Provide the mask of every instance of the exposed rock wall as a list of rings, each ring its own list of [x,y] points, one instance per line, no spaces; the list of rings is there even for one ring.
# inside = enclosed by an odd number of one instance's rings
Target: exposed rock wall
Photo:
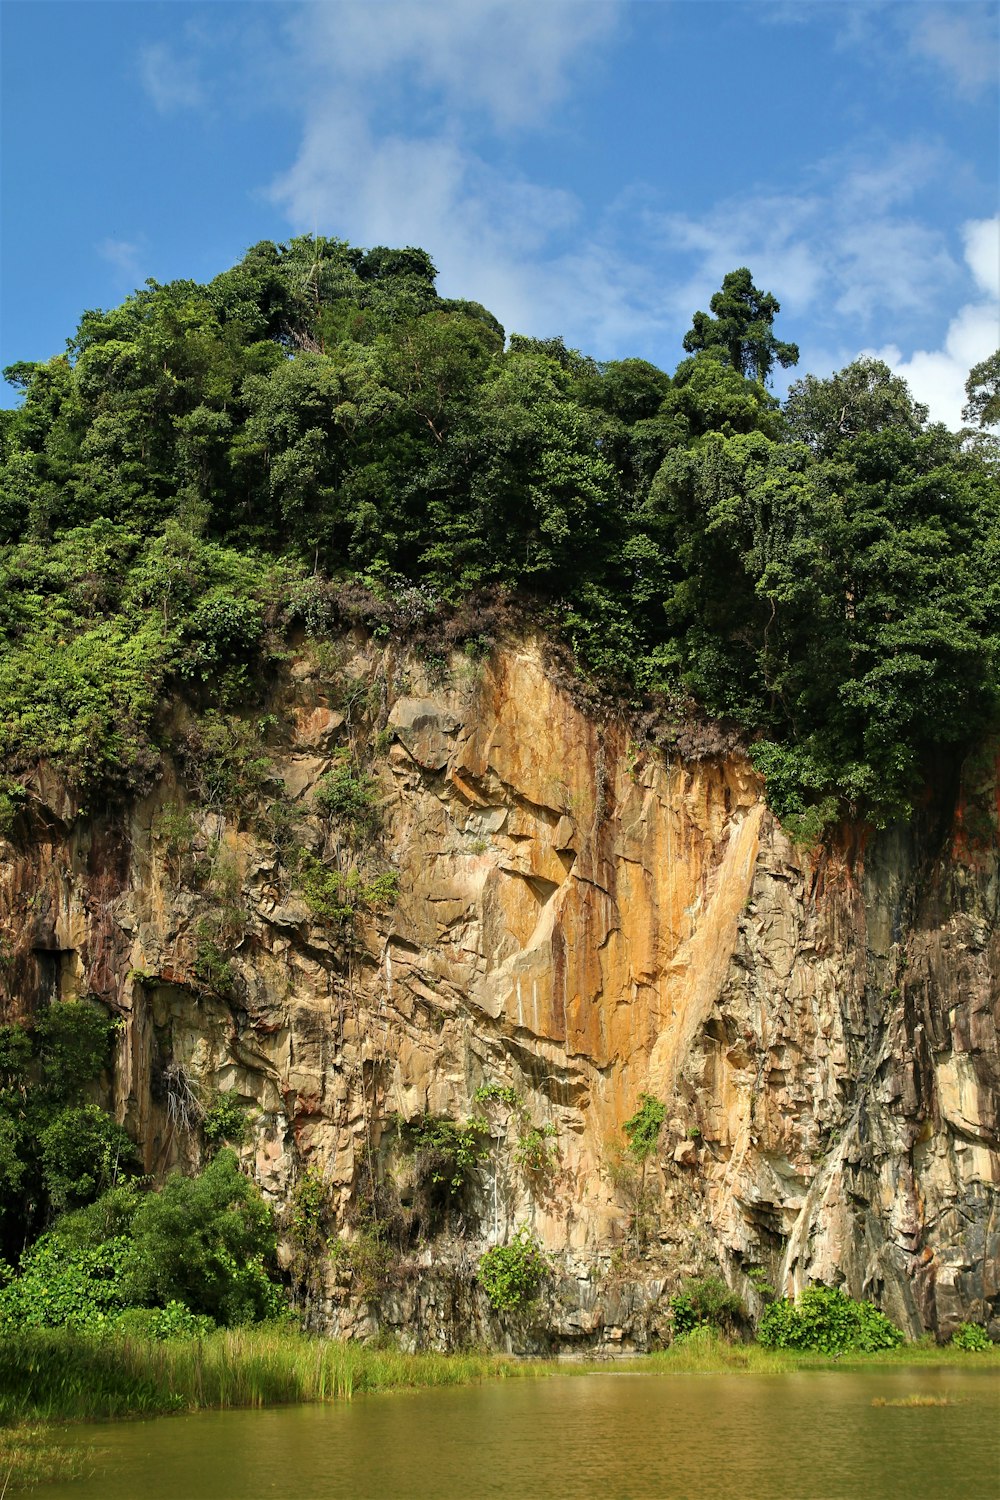
[[[8,1013],[25,1014],[44,1000],[92,992],[125,1020],[112,1096],[154,1173],[197,1160],[197,1131],[187,1130],[183,1090],[234,1089],[253,1106],[254,1136],[243,1155],[265,1191],[283,1203],[306,1163],[325,1174],[340,1222],[350,1226],[367,1180],[381,1176],[416,1226],[408,1257],[381,1297],[381,1319],[429,1342],[506,1336],[471,1283],[481,1249],[530,1223],[558,1268],[540,1338],[640,1345],[664,1333],[667,1299],[683,1274],[719,1269],[754,1309],[752,1270],[787,1292],[819,1279],[875,1299],[911,1333],[947,1334],[962,1317],[1000,1325],[1000,1046],[1000,953],[997,764],[981,761],[954,812],[813,856],[792,844],[766,809],[758,776],[741,756],[686,762],[638,742],[628,721],[595,722],[552,679],[534,642],[507,645],[478,667],[456,658],[443,685],[399,648],[347,641],[335,672],[302,653],[275,692],[274,766],[302,819],[300,836],[327,861],[348,858],[318,815],[312,792],[342,745],[359,743],[359,683],[385,827],[378,858],[399,875],[399,898],[390,910],[359,915],[350,934],[319,921],[252,822],[197,808],[179,848],[162,815],[187,800],[173,776],[120,817],[76,818],[63,793],[41,776],[32,835],[0,848],[0,897]],[[467,1117],[486,1112],[492,1143],[471,1192],[434,1228],[413,1218],[414,1168],[394,1120]],[[641,1176],[620,1160],[623,1126],[645,1092],[668,1105],[658,1154]],[[222,904],[232,949],[226,986],[207,984],[197,970],[199,932]],[[319,1313],[331,1327],[364,1332],[376,1317],[331,1269]],[[532,1160],[525,1144],[531,1130],[546,1131]]]

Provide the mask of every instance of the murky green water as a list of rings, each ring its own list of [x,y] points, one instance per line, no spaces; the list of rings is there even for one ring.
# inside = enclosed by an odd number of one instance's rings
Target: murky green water
[[[68,1437],[94,1445],[93,1479],[35,1490],[37,1500],[74,1496],[78,1500],[254,1500],[273,1495],[305,1500],[597,1500],[898,1500],[993,1500],[1000,1498],[1000,1380],[984,1372],[897,1370],[890,1372],[815,1372],[778,1376],[596,1374],[363,1397],[348,1405],[221,1413],[76,1429]],[[950,1396],[955,1405],[917,1408],[874,1407],[873,1398],[897,1399],[918,1393]]]

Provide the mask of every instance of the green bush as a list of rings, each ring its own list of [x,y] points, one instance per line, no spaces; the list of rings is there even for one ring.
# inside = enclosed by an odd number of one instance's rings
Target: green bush
[[[112,1043],[120,1024],[102,1007],[83,1000],[52,1004],[35,1023],[34,1039],[41,1066],[42,1083],[50,1098],[67,1103],[78,1101],[86,1084],[95,1079],[110,1062]]]
[[[298,877],[304,899],[315,919],[325,925],[345,927],[350,925],[359,912],[365,909],[379,911],[392,907],[399,891],[399,879],[395,872],[384,872],[369,878],[364,878],[357,868],[342,872],[327,865],[307,851],[300,851],[298,857]]]
[[[968,1352],[984,1352],[991,1347],[991,1341],[985,1329],[980,1325],[968,1322],[962,1322],[956,1329],[952,1337],[951,1343],[955,1348]]]
[[[130,1301],[126,1286],[126,1269],[131,1249],[128,1239],[116,1235],[95,1246],[69,1244],[56,1233],[43,1234],[23,1256],[18,1272],[0,1292],[0,1334],[6,1335],[24,1328],[65,1326],[82,1329],[99,1330],[106,1327]]]
[[[126,1308],[113,1319],[110,1326],[112,1332],[129,1338],[159,1340],[200,1338],[212,1332],[217,1326],[209,1316],[193,1313],[183,1303],[173,1300],[161,1308]]]
[[[675,1337],[689,1335],[696,1327],[709,1326],[727,1333],[732,1333],[738,1323],[746,1314],[741,1298],[720,1278],[715,1276],[686,1279],[680,1290],[670,1300]]]
[[[446,1187],[449,1196],[456,1196],[466,1184],[472,1171],[487,1158],[489,1150],[489,1128],[485,1117],[476,1115],[464,1124],[448,1119],[426,1115],[405,1125],[406,1140],[417,1155],[419,1168],[432,1183]]]
[[[275,1252],[273,1217],[255,1185],[239,1172],[234,1153],[224,1149],[197,1178],[169,1177],[159,1192],[144,1192],[132,1184],[114,1188],[86,1207],[63,1216],[23,1257],[20,1272],[0,1296],[8,1321],[17,1324],[80,1322],[128,1307],[165,1307],[174,1301],[225,1326],[257,1321],[277,1315],[284,1305],[281,1290],[267,1273]],[[58,1297],[48,1297],[53,1287],[60,1288]]]
[[[234,1146],[240,1146],[248,1140],[250,1126],[246,1104],[233,1090],[216,1094],[203,1116],[202,1126],[206,1140],[214,1147],[225,1141]]]
[[[271,1280],[264,1264],[274,1256],[275,1238],[272,1215],[254,1184],[239,1172],[235,1156],[225,1149],[195,1178],[170,1176],[159,1191],[139,1200],[131,1230],[132,1247],[125,1274],[131,1302],[140,1305],[163,1305],[175,1299],[225,1325],[257,1321],[276,1315],[284,1304],[280,1290]]]
[[[480,1260],[477,1274],[478,1280],[494,1310],[506,1313],[523,1308],[535,1299],[550,1270],[549,1263],[538,1240],[526,1226],[522,1226],[509,1244],[496,1246],[487,1251]]]
[[[378,833],[381,821],[377,804],[378,785],[374,778],[358,768],[346,755],[342,755],[333,769],[320,780],[314,794],[315,802],[322,812],[339,823],[355,843],[370,841]]]
[[[829,1354],[853,1351],[874,1352],[895,1347],[904,1342],[904,1333],[871,1303],[854,1301],[839,1289],[822,1286],[811,1286],[794,1303],[786,1299],[775,1300],[763,1309],[757,1331],[758,1342],[766,1347],[804,1350]]]
[[[101,1005],[82,1000],[50,1003],[30,1029],[18,1024],[0,1027],[0,1253],[16,1257],[57,1211],[86,1202],[135,1166],[132,1143],[114,1119],[92,1103],[84,1104],[84,1093],[109,1065],[118,1024]]]

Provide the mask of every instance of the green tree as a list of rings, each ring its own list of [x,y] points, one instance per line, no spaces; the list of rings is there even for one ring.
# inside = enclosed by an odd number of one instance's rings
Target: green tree
[[[785,417],[789,433],[794,441],[804,442],[821,457],[829,457],[862,434],[873,434],[893,429],[915,437],[927,423],[928,407],[914,401],[905,380],[893,374],[883,361],[863,356],[827,380],[808,375],[790,386],[785,407]]]
[[[963,416],[965,420],[982,428],[1000,427],[1000,349],[974,366],[965,384],[967,403],[963,409]]]
[[[775,362],[786,368],[799,362],[798,345],[777,340],[773,331],[774,319],[780,311],[780,304],[772,293],[764,293],[754,286],[750,269],[742,267],[725,275],[721,290],[713,295],[710,302],[711,315],[700,311],[694,314],[692,327],[684,337],[683,346],[690,354],[714,348],[722,351],[734,370],[745,376],[751,375],[762,384],[767,382]]]

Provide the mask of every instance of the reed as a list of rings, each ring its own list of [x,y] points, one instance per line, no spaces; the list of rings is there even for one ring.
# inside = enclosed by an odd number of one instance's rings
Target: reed
[[[0,1500],[9,1494],[41,1484],[79,1478],[93,1469],[96,1451],[67,1445],[55,1440],[50,1426],[18,1424],[11,1427],[0,1427]]]
[[[127,1337],[94,1336],[62,1330],[36,1330],[5,1339],[0,1347],[0,1421],[51,1419],[98,1419],[203,1408],[258,1407],[290,1403],[351,1399],[354,1394],[410,1387],[456,1385],[536,1373],[544,1367],[492,1354],[411,1354],[311,1337],[283,1327],[257,1326],[219,1331],[200,1339],[157,1341]]]
[[[209,1408],[258,1407],[290,1403],[349,1400],[355,1394],[406,1388],[464,1385],[486,1380],[621,1369],[651,1373],[722,1373],[781,1374],[794,1370],[929,1366],[984,1369],[1000,1367],[1000,1346],[980,1354],[916,1343],[878,1354],[835,1357],[769,1349],[752,1344],[729,1343],[705,1330],[663,1351],[625,1361],[524,1361],[484,1352],[407,1354],[397,1350],[316,1338],[278,1324],[217,1331],[200,1339],[156,1341],[127,1335],[101,1336],[61,1329],[36,1329],[0,1340],[0,1423],[113,1418]]]
[[[878,1397],[872,1399],[871,1406],[878,1408],[914,1408],[947,1407],[959,1404],[954,1398],[943,1395],[919,1394],[920,1393],[901,1398],[893,1399]]]

